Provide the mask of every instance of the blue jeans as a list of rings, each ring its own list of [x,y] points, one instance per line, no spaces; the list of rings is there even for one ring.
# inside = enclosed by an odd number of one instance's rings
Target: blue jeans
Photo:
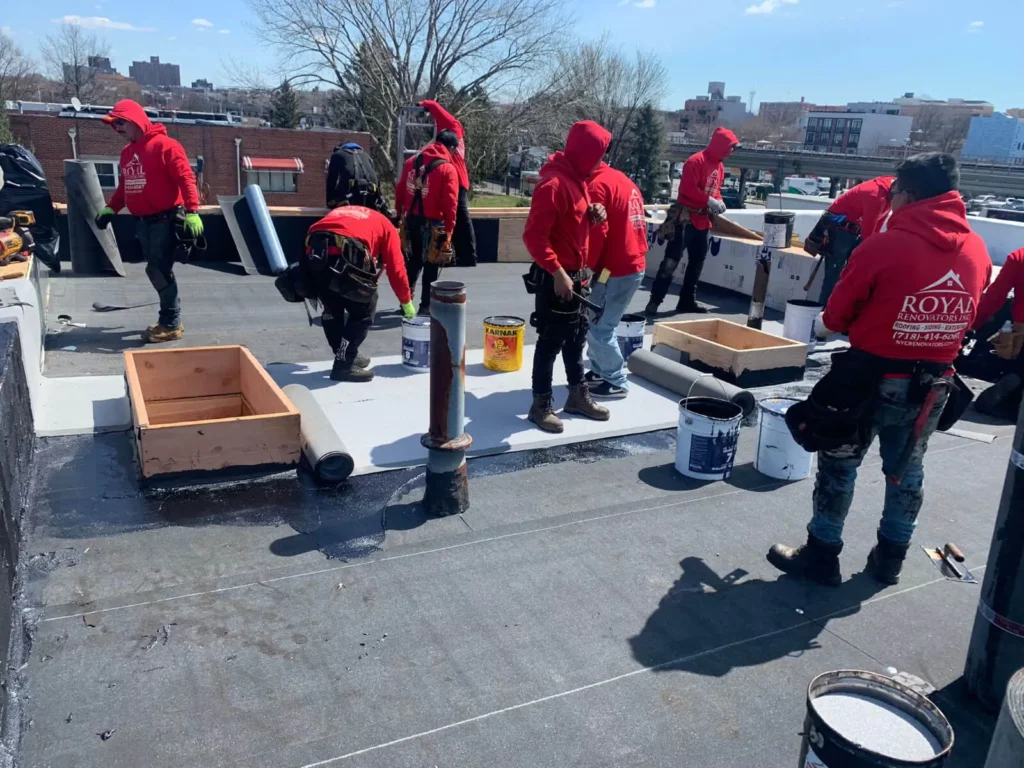
[[[819,453],[818,468],[813,496],[813,517],[808,526],[809,533],[827,543],[840,543],[846,518],[852,503],[858,469],[875,437],[879,437],[883,475],[896,469],[921,407],[907,403],[909,379],[886,379],[880,384],[870,438],[865,446],[851,446]],[[923,460],[929,438],[935,430],[947,397],[944,391],[934,406],[912,454],[899,486],[885,480],[885,501],[879,531],[887,539],[895,543],[908,543],[911,539],[922,504],[924,475]]]
[[[587,339],[590,369],[614,386],[628,389],[628,385],[623,357],[615,333],[616,329],[643,280],[644,272],[639,272],[633,275],[609,278],[604,284],[592,280],[592,293],[589,300],[605,309],[600,319],[596,323],[591,316],[591,324]]]

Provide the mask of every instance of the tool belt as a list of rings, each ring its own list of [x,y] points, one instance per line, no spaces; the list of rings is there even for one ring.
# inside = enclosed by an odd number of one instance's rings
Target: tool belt
[[[959,417],[970,403],[963,404],[953,393],[959,389],[954,380],[955,372],[950,364],[887,359],[855,349],[833,354],[831,370],[815,386],[806,400],[791,407],[786,413],[786,422],[795,441],[809,452],[827,451],[849,446],[864,446],[868,441],[878,401],[878,388],[884,378],[903,375],[909,378],[908,405],[927,405],[930,394],[935,387],[950,388],[951,395],[947,402],[940,425],[947,430]]]
[[[530,315],[530,325],[540,331],[542,324],[550,323],[567,326],[578,324],[584,316],[587,308],[577,295],[567,300],[560,299],[554,291],[554,281],[553,276],[534,262],[527,274],[523,275],[527,293],[536,297],[536,311]],[[567,272],[573,283],[573,292],[585,298],[590,296],[589,271],[585,268],[580,270]]]
[[[303,267],[316,286],[318,295],[328,292],[352,301],[366,303],[370,302],[376,294],[379,275],[376,270],[376,264],[364,242],[332,232],[316,232],[307,236]]]
[[[436,223],[430,223],[429,244],[426,251],[425,261],[440,267],[450,265],[454,260],[454,254],[449,235],[443,226]]]
[[[455,256],[449,236],[442,222],[425,218],[417,214],[411,213],[403,219],[400,236],[403,254],[409,262],[415,257],[413,243],[417,241],[421,244],[422,250],[420,255],[424,263],[428,263],[441,267],[447,266],[453,263]]]
[[[805,241],[816,245],[823,254],[831,255],[842,258],[844,262],[848,259],[851,252],[861,242],[861,229],[846,216],[833,214],[826,211],[821,217]]]

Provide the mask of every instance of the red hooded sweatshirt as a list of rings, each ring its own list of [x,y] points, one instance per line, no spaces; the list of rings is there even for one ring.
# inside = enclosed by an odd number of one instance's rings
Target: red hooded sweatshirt
[[[137,141],[128,144],[121,150],[119,184],[108,205],[116,212],[126,207],[133,216],[150,216],[183,205],[188,212],[197,212],[200,204],[194,175],[184,149],[180,143],[168,136],[164,125],[151,122],[141,105],[131,100],[118,101],[103,121],[109,124],[118,119],[124,119],[138,126],[144,135]]]
[[[959,192],[951,192],[905,205],[891,215],[887,231],[871,236],[855,249],[828,302],[823,318],[826,327],[836,333],[848,333],[852,347],[886,358],[951,363],[960,351],[963,336],[975,320],[981,294],[993,267],[982,238],[970,229]]]
[[[423,210],[422,215],[429,220],[442,221],[450,237],[455,227],[459,185],[456,168],[448,149],[438,142],[434,142],[423,149],[419,155],[421,159],[421,173],[433,160],[443,160],[425,178],[422,189]],[[399,215],[420,214],[418,206],[416,212],[412,210],[415,199],[415,178],[414,167],[416,156],[407,159],[396,189],[396,208]]]
[[[709,196],[721,200],[720,188],[724,177],[723,159],[728,155],[731,148],[738,146],[740,142],[733,132],[723,127],[715,129],[707,147],[702,151],[694,154],[684,164],[678,194],[678,202],[683,206],[693,209],[707,209]],[[690,212],[690,221],[697,230],[707,230],[711,228],[711,221],[707,216]]]
[[[470,186],[467,166],[465,160],[465,153],[464,130],[460,121],[444,109],[438,102],[430,100],[420,101],[420,106],[424,108],[432,115],[438,133],[449,128],[457,135],[459,142],[452,159],[458,174],[459,186],[464,189],[468,190]]]
[[[356,239],[366,244],[374,260],[383,260],[389,283],[400,302],[404,304],[411,302],[411,294],[398,232],[387,217],[373,209],[357,206],[342,206],[332,210],[324,217],[309,228],[308,233],[325,231]]]
[[[608,214],[607,226],[596,226],[591,229],[589,245],[589,266],[598,275],[603,269],[608,269],[611,277],[622,277],[643,272],[646,266],[647,230],[644,202],[640,191],[630,178],[620,171],[612,168],[604,162],[589,178],[587,185],[592,202],[603,204]]]
[[[587,212],[591,202],[587,188],[586,181],[606,152],[611,140],[611,134],[597,123],[588,120],[575,123],[568,134],[564,151],[555,152],[540,170],[541,181],[535,189],[524,230],[523,241],[533,260],[550,274],[562,267],[567,271],[578,271],[587,265],[588,245],[590,223]]]
[[[869,180],[855,186],[838,197],[828,208],[828,212],[834,215],[846,216],[850,222],[859,226],[862,240],[880,232],[885,221],[891,210],[890,190],[895,178],[890,175]]]
[[[1005,303],[1010,291],[1014,291],[1014,300],[1012,306],[1012,319],[1014,323],[1024,323],[1024,247],[1008,255],[996,279],[985,291],[980,304],[974,327],[979,328],[1001,309]]]

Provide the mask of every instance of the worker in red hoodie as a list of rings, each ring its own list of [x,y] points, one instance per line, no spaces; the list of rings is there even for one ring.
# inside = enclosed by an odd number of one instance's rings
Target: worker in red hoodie
[[[452,238],[456,225],[458,201],[458,175],[452,156],[459,142],[453,130],[443,130],[437,136],[436,140],[423,149],[419,154],[407,160],[396,188],[396,207],[399,217],[403,219],[403,237],[409,283],[413,290],[421,269],[423,273],[420,314],[429,315],[430,297],[430,286],[438,277],[441,268],[454,260]]]
[[[696,302],[697,285],[709,247],[709,231],[712,225],[711,217],[725,212],[726,207],[722,200],[720,191],[725,172],[723,161],[741,145],[735,134],[726,128],[720,127],[715,129],[707,147],[689,158],[684,164],[678,194],[680,220],[666,246],[666,251],[652,286],[650,298],[645,313],[652,318],[656,316],[662,302],[667,294],[684,248],[687,253],[687,263],[676,313],[707,313],[706,309]]]
[[[824,259],[825,270],[819,300],[823,306],[827,303],[854,248],[867,238],[880,232],[891,210],[890,192],[894,177],[882,176],[857,185],[838,197],[823,214],[805,242],[804,249],[808,254]],[[813,277],[804,288],[809,290]]]
[[[143,337],[148,342],[155,343],[181,339],[183,334],[179,294],[173,271],[174,255],[180,241],[193,242],[203,233],[203,224],[198,214],[199,198],[194,175],[182,144],[168,136],[164,125],[151,122],[141,105],[131,100],[121,100],[104,119],[127,143],[121,153],[118,186],[109,203],[96,217],[96,224],[104,229],[124,206],[137,219],[136,232],[147,264],[146,273],[158,294],[160,307],[157,324],[148,327]]]
[[[1010,314],[1014,334],[1024,333],[1024,247],[1008,255],[996,279],[985,290],[974,325],[974,330],[980,330],[1003,309],[1011,292],[1013,296]],[[1024,383],[1024,348],[1014,360],[1008,362],[1000,379],[977,397],[976,409],[986,414],[1001,414],[1008,410],[1016,413],[1016,403],[1019,399],[1018,394]]]
[[[431,100],[420,101],[419,106],[427,110],[434,119],[437,132],[448,130],[454,131],[459,143],[452,153],[452,160],[458,174],[459,184],[457,219],[454,237],[454,248],[461,265],[472,266],[476,264],[476,238],[468,207],[468,195],[470,188],[470,183],[466,159],[465,134],[461,122],[442,107],[438,102]]]
[[[600,317],[591,320],[587,346],[590,369],[586,376],[591,393],[598,398],[625,398],[629,391],[623,356],[615,335],[616,329],[641,283],[646,270],[647,231],[644,204],[641,192],[628,176],[603,162],[589,178],[587,185],[592,202],[603,205],[607,215],[607,223],[592,227],[589,245],[589,265],[593,274],[591,301],[604,308]]]
[[[792,407],[786,421],[798,442],[808,447],[802,435],[847,435],[820,452],[807,543],[796,548],[775,544],[767,559],[780,570],[834,587],[842,581],[839,565],[844,523],[852,504],[857,471],[876,435],[879,439],[883,473],[886,477],[884,505],[876,543],[869,556],[866,570],[884,585],[897,583],[923,501],[923,457],[949,396],[952,368],[964,336],[975,320],[979,300],[993,268],[982,238],[971,230],[958,189],[959,172],[956,160],[949,154],[925,153],[902,161],[891,189],[892,214],[887,231],[871,236],[856,249],[815,327],[815,334],[848,333],[852,349],[833,355],[831,371],[816,385],[808,401]]]
[[[298,281],[299,287],[292,284],[297,297],[288,300],[310,299],[323,305],[322,323],[325,335],[334,353],[334,361],[330,378],[336,381],[366,382],[374,378],[369,358],[359,354],[359,348],[365,340],[372,324],[378,298],[377,282],[379,274],[378,264],[382,261],[390,284],[401,304],[404,316],[411,319],[415,314],[398,232],[388,218],[375,209],[347,204],[334,209],[309,228],[305,249],[297,265],[293,265],[281,280]]]
[[[530,322],[538,331],[532,374],[533,403],[527,418],[546,432],[560,433],[565,428],[553,409],[553,369],[556,358],[562,354],[570,391],[563,412],[603,421],[610,417],[609,411],[594,402],[585,379],[582,357],[588,329],[588,318],[580,298],[587,282],[588,247],[591,225],[603,222],[606,214],[603,207],[591,201],[586,180],[597,169],[611,141],[610,133],[594,121],[582,121],[573,125],[568,134],[564,151],[555,152],[541,169],[539,183],[535,189],[524,231],[523,241],[534,262],[526,281],[528,289],[535,297],[535,309]]]

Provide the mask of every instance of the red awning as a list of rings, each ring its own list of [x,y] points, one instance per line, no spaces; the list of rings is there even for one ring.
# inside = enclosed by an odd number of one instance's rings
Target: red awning
[[[268,158],[243,156],[243,168],[248,171],[252,170],[259,171],[269,171],[304,172],[304,166],[302,160],[298,158]]]

